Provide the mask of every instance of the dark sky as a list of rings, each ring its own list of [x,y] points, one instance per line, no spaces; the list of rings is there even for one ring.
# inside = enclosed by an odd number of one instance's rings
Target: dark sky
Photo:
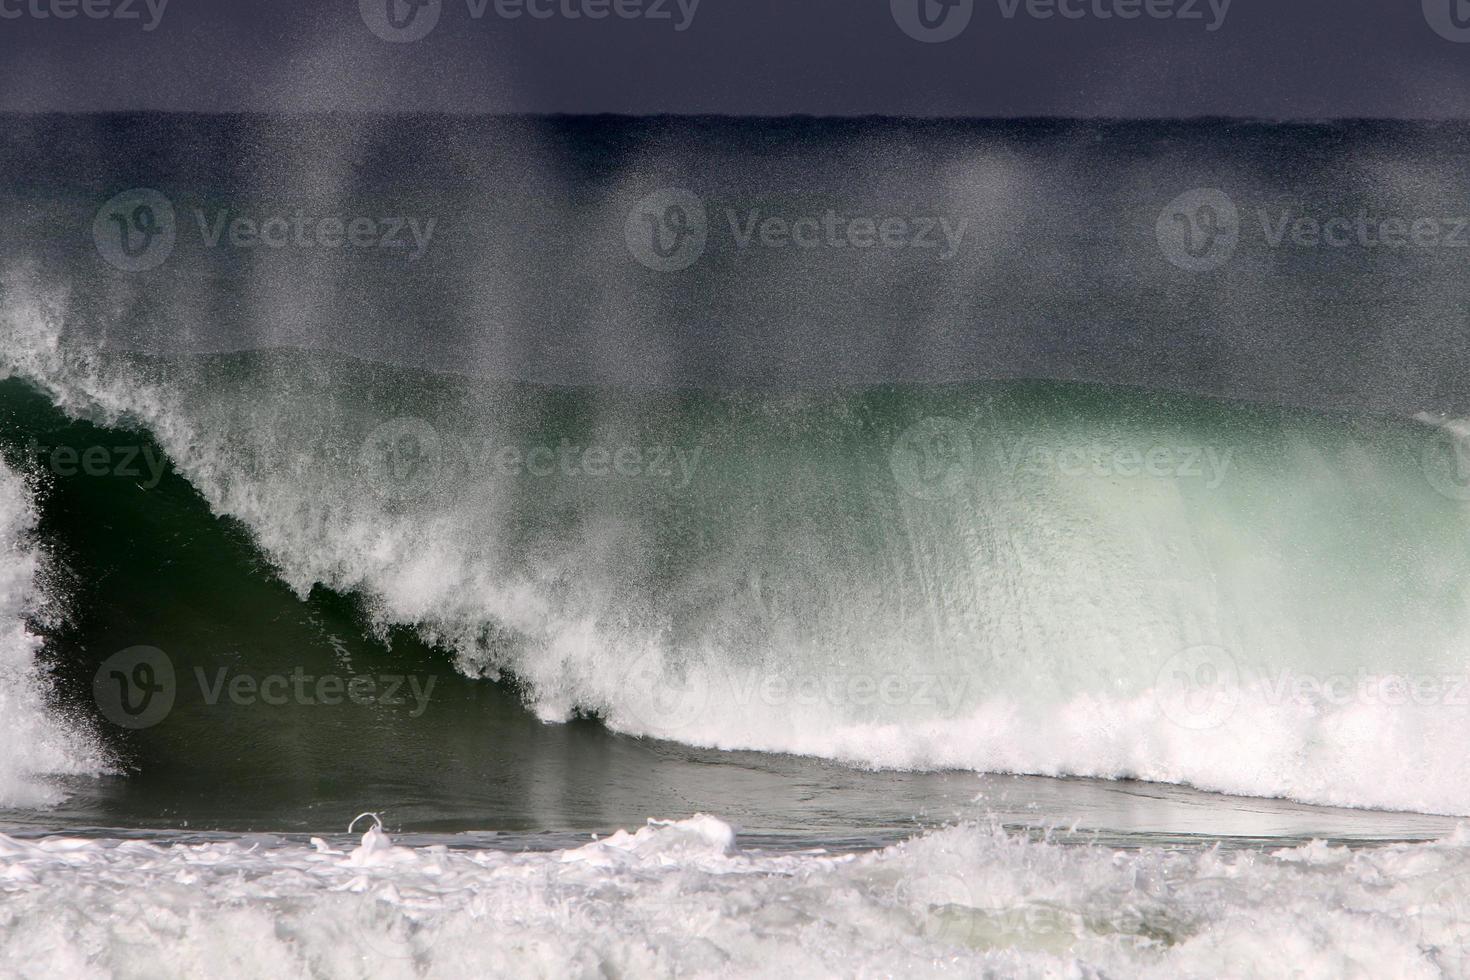
[[[1470,0],[1017,0],[439,0],[416,12],[404,0],[0,0],[0,110],[318,110],[780,114],[1014,116],[1470,117]],[[393,34],[384,7],[392,2],[409,34],[433,26],[422,39],[393,44],[374,33]],[[934,31],[958,36],[928,44],[908,36],[901,23],[920,33],[921,2]]]

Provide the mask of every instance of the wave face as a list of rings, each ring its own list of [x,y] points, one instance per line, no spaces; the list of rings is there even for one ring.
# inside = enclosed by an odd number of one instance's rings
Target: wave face
[[[361,598],[382,638],[405,626],[449,653],[465,676],[509,679],[544,721],[596,717],[614,730],[703,746],[796,753],[872,767],[1131,777],[1318,803],[1470,815],[1466,641],[1470,561],[1462,413],[1470,408],[1463,348],[1468,130],[1459,126],[844,121],[312,119],[121,117],[0,119],[0,372],[35,388],[58,410],[123,432],[142,429],[220,519],[239,527],[297,596],[319,587]],[[33,578],[24,558],[0,611],[17,623]],[[133,495],[150,528],[174,527],[166,499]],[[40,726],[33,769],[66,768]],[[34,656],[34,641],[15,627],[17,678]],[[855,246],[891,218],[891,244]],[[373,233],[343,244],[354,216]],[[646,237],[660,215],[675,239]],[[167,535],[137,541],[157,558]]]
[[[43,641],[31,631],[30,619],[43,613],[47,600],[42,589],[45,566],[31,539],[35,516],[26,481],[0,462],[0,717],[5,720],[7,749],[0,757],[0,807],[35,806],[57,801],[62,795],[49,778],[64,775],[94,775],[107,771],[104,755],[86,732],[54,713],[48,705],[48,681],[38,659]]]
[[[241,521],[281,578],[303,597],[317,584],[364,597],[380,629],[409,624],[474,676],[511,675],[544,721],[594,714],[615,730],[702,745],[816,755],[862,766],[1142,778],[1235,793],[1364,807],[1470,814],[1466,673],[1467,517],[1455,448],[1445,429],[1410,420],[1313,412],[1072,384],[1000,383],[779,394],[562,389],[492,383],[297,352],[163,358],[107,353],[73,342],[45,302],[13,292],[0,319],[6,367],[72,414],[147,429],[218,515]]]

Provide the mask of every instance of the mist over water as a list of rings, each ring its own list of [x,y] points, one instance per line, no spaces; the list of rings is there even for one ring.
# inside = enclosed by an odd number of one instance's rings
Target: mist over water
[[[1042,377],[1128,384],[1303,406],[1368,408],[1402,414],[1459,408],[1463,368],[1451,352],[1463,332],[1465,129],[1457,124],[1176,122],[953,122],[892,120],[178,116],[7,116],[0,163],[7,220],[3,241],[12,288],[37,280],[74,335],[119,348],[174,353],[293,347],[333,350],[391,364],[554,384],[775,387]],[[132,218],[134,191],[159,194],[159,234],[130,233],[147,269],[129,274],[98,252],[97,236]],[[653,251],[649,221],[654,219],[676,269]],[[682,201],[688,233],[663,222]]]
[[[326,141],[305,119],[37,117],[17,120],[4,152],[17,173],[45,138],[76,148],[54,160],[54,183],[11,185],[6,204],[30,248],[9,255],[4,315],[6,367],[68,414],[144,431],[217,516],[238,519],[277,577],[304,599],[318,585],[361,600],[375,631],[409,627],[470,677],[509,678],[545,721],[592,716],[615,730],[720,748],[797,752],[867,766],[1138,777],[1319,803],[1470,813],[1452,746],[1470,714],[1458,687],[1466,615],[1461,460],[1442,422],[1458,387],[1452,309],[1465,226],[1452,209],[1459,131],[1383,124],[1236,128],[1226,150],[1203,124],[983,124],[721,121],[349,119]],[[94,147],[111,145],[130,169],[99,170]],[[1393,705],[1378,690],[1419,683],[1424,691]],[[1392,766],[1407,752],[1441,775]]]
[[[184,974],[246,935],[278,974],[351,975],[363,954],[413,975],[529,970],[745,974],[764,964],[842,974],[861,958],[889,970],[1222,972],[1315,930],[1328,946],[1291,952],[1320,975],[1462,968],[1463,839],[1424,844],[1470,813],[1469,553],[1462,347],[1470,216],[1461,213],[1468,131],[1459,125],[702,119],[182,116],[0,118],[0,666],[0,707],[16,746],[0,763],[0,853],[19,950],[65,928],[93,937],[105,975],[140,963],[96,930],[149,934],[193,901],[166,881],[217,879],[231,897],[203,906],[168,950],[167,969]],[[370,807],[405,837],[322,838]],[[521,941],[492,950],[467,940],[491,921]],[[107,916],[83,922],[94,890],[110,890]],[[39,839],[64,826],[87,840]]]

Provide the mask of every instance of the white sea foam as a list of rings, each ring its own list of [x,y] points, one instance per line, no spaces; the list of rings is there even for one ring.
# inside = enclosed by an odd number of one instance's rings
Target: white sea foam
[[[658,822],[571,850],[546,853],[399,847],[375,828],[356,847],[302,846],[265,838],[193,845],[64,838],[24,841],[0,836],[0,974],[19,977],[525,977],[1001,976],[1006,977],[1464,977],[1470,962],[1470,835],[1436,843],[1349,850],[1319,843],[1271,852],[1148,848],[1126,851],[1030,840],[979,827],[954,827],[864,855],[741,851],[729,826],[710,816],[674,822]]]
[[[102,757],[90,739],[46,709],[46,684],[35,661],[42,641],[27,629],[27,616],[37,610],[41,557],[30,542],[34,513],[24,480],[0,461],[0,722],[4,727],[5,748],[0,753],[0,806],[34,806],[58,800],[60,792],[45,780],[50,776],[99,772],[103,767]]]
[[[770,403],[758,420],[775,432],[702,430],[705,467],[719,467],[727,445],[761,440],[761,481],[742,484],[749,472],[707,473],[696,487],[707,540],[669,544],[657,489],[605,480],[591,489],[544,482],[519,499],[492,477],[469,492],[383,496],[358,453],[383,407],[306,359],[247,379],[151,369],[63,340],[62,313],[36,296],[13,292],[0,315],[0,368],[27,377],[67,411],[146,426],[217,513],[242,520],[284,580],[303,595],[317,583],[366,596],[380,624],[409,624],[454,651],[466,672],[514,671],[543,720],[593,710],[616,730],[710,746],[804,753],[869,766],[1141,778],[1239,794],[1350,806],[1470,815],[1470,713],[1465,642],[1470,635],[1470,515],[1422,472],[1420,445],[1359,442],[1351,426],[1304,418],[1267,430],[1227,418],[1200,432],[1173,418],[1053,426],[1042,433],[1054,445],[1106,447],[1126,425],[1144,425],[1145,437],[1177,448],[1230,439],[1228,480],[1140,479],[1028,466],[982,474],[971,498],[935,501],[901,491],[889,466],[847,451],[861,429],[849,411]],[[433,415],[437,435],[487,437],[481,404]],[[1384,686],[1428,683],[1430,698],[1385,699]],[[512,518],[546,503],[554,521],[527,529]],[[659,566],[672,549],[682,565]]]

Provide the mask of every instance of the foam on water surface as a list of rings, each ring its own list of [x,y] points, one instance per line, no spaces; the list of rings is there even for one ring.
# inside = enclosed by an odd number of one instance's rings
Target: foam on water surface
[[[569,850],[535,853],[398,846],[376,825],[355,842],[296,844],[268,838],[197,844],[52,837],[28,842],[0,835],[0,974],[22,977],[330,977],[881,976],[1410,977],[1465,976],[1470,963],[1470,835],[1433,843],[1349,849],[1318,843],[1274,851],[1146,848],[1127,850],[1050,843],[976,826],[956,826],[862,855],[743,851],[732,827],[711,816],[684,820],[659,821]]]

